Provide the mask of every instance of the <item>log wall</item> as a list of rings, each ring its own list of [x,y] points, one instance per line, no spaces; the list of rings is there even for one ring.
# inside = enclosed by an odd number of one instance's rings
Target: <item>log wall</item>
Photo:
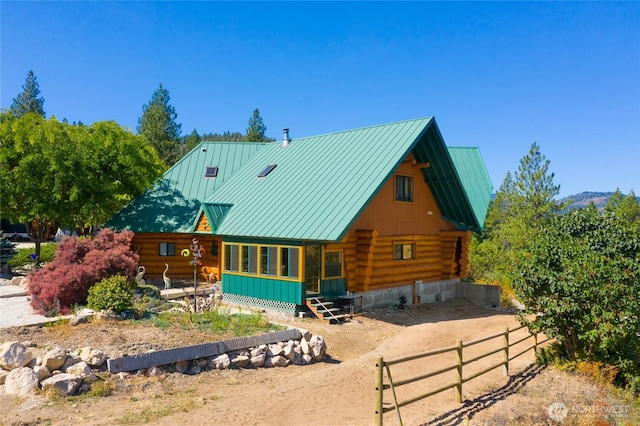
[[[193,280],[193,266],[188,263],[193,258],[180,255],[182,250],[190,247],[193,235],[187,234],[141,233],[135,233],[133,240],[133,248],[140,256],[140,264],[146,268],[145,279],[155,279],[162,282],[162,274],[165,268],[165,263],[169,265],[167,276],[175,280]],[[208,280],[210,274],[214,274],[219,281],[220,277],[220,258],[221,248],[220,239],[212,236],[196,235],[200,245],[204,247],[205,253],[202,259],[202,266],[198,266],[198,280]],[[159,245],[161,243],[175,243],[175,256],[159,256]]]

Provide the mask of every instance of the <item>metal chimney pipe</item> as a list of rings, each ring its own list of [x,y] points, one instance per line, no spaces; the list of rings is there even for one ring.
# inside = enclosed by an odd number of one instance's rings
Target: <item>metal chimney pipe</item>
[[[282,147],[287,147],[291,142],[291,140],[289,136],[289,130],[290,129],[287,128],[283,129],[283,138]]]

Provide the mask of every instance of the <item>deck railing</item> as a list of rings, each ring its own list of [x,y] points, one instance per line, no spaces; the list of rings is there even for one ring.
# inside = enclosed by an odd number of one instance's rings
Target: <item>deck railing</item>
[[[375,424],[379,426],[383,425],[383,414],[396,410],[398,423],[402,426],[402,421],[399,408],[405,406],[453,388],[455,392],[455,399],[457,403],[462,403],[462,385],[467,382],[489,372],[495,368],[502,367],[503,375],[508,377],[509,371],[509,362],[532,350],[535,358],[538,346],[550,340],[545,335],[540,342],[537,334],[530,333],[527,329],[527,335],[510,343],[510,334],[514,333],[525,328],[525,325],[512,329],[506,328],[505,331],[464,343],[458,339],[456,345],[387,361],[381,356],[375,357]],[[394,381],[391,372],[391,366],[446,353],[454,353],[455,363],[439,369],[408,378]],[[450,371],[455,371],[455,380],[425,393],[400,401],[397,396],[396,389],[402,386],[440,375]],[[497,353],[503,353],[502,360],[464,377],[463,372],[465,366]],[[496,347],[494,346],[488,351],[465,360],[463,356],[464,349],[501,337],[501,344]],[[527,340],[531,338],[531,344],[516,354],[510,355],[509,349]],[[393,402],[391,406],[384,407],[384,395],[386,390],[390,390]],[[385,370],[387,379],[385,383],[384,376]]]

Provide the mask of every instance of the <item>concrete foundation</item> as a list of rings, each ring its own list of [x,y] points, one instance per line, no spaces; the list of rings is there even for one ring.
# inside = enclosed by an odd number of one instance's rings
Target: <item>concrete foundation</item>
[[[479,305],[486,306],[500,306],[500,288],[496,286],[461,282],[456,279],[424,283],[419,280],[410,285],[366,292],[356,293],[363,297],[362,306],[366,309],[392,307],[398,307],[405,298],[405,305],[432,303],[452,299],[460,299],[469,300]]]

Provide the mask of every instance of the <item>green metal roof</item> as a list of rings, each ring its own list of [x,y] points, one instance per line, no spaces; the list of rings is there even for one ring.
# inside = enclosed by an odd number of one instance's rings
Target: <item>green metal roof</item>
[[[444,217],[466,228],[480,230],[483,223],[476,218],[476,214],[434,120],[429,117],[293,140],[289,146],[283,147],[281,143],[270,143],[245,163],[242,168],[206,201],[205,211],[209,212],[222,205],[228,206],[217,226],[217,234],[228,236],[302,240],[339,241],[399,165],[411,151],[422,162],[430,162],[433,166],[423,170],[427,182],[432,190]],[[277,164],[276,168],[265,177],[259,179],[258,174],[269,164]],[[482,209],[478,208],[477,214],[482,215]]]
[[[265,143],[233,142],[201,142],[200,144],[172,166],[156,184],[142,195],[136,198],[104,225],[116,229],[127,229],[137,232],[161,232],[188,233],[192,232],[201,210],[201,203],[207,197],[240,168],[242,164],[263,147]],[[205,178],[206,167],[218,167],[217,178]]]
[[[471,206],[474,215],[475,223],[470,228],[477,231],[482,229],[493,189],[491,181],[479,148],[475,147],[449,147],[448,150],[463,187],[466,196]]]

